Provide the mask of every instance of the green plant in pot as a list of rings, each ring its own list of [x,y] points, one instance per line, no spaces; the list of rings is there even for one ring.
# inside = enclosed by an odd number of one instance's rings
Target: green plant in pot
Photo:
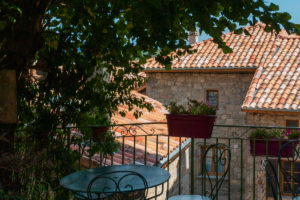
[[[94,112],[81,114],[80,119],[80,127],[84,127],[79,129],[81,130],[80,131],[83,135],[91,137],[95,140],[98,140],[103,138],[108,131],[110,126],[110,119],[107,115],[103,114],[99,114],[96,110],[92,111]]]
[[[300,133],[297,131],[290,134],[287,134],[286,130],[270,129],[256,129],[250,133],[250,138],[249,136],[250,144],[250,151],[251,155],[260,156],[265,156],[267,155],[271,157],[277,157],[280,150],[281,146],[291,140],[299,139]],[[284,157],[288,157],[292,155],[292,147],[285,148],[285,152],[282,152],[281,156]]]
[[[300,135],[300,129],[297,130],[293,129],[288,129],[285,134],[285,136],[289,138],[290,139],[299,139]]]
[[[105,166],[106,164],[106,159],[108,155],[113,156],[114,153],[118,151],[120,144],[116,139],[115,137],[115,133],[112,131],[107,131],[102,137],[95,140],[94,138],[94,140],[90,146],[90,148],[87,152],[91,155],[99,154],[99,162],[100,166]]]
[[[211,136],[216,116],[216,110],[207,103],[196,101],[198,100],[188,99],[188,105],[186,110],[183,105],[179,105],[175,102],[172,102],[166,106],[170,114],[166,115],[168,126],[169,135],[172,136],[182,137],[205,138],[210,138]]]
[[[114,153],[118,151],[119,146],[119,142],[116,140],[114,132],[109,130],[110,124],[110,120],[108,119],[110,118],[105,115],[98,115],[94,113],[90,114],[83,114],[81,117],[81,126],[79,130],[83,135],[84,138],[88,144],[89,148],[88,153],[90,155],[99,154],[100,161],[99,162],[101,166],[105,165],[105,161],[108,155],[112,156]]]

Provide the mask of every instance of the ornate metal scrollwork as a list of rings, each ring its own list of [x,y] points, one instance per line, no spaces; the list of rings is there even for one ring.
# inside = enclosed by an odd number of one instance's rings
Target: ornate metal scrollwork
[[[210,145],[206,150],[204,154],[203,160],[204,170],[204,175],[207,175],[211,190],[210,192],[207,192],[209,197],[213,200],[215,199],[217,194],[220,189],[222,184],[224,181],[227,174],[228,173],[231,159],[231,153],[230,148],[226,145],[221,143],[217,143],[217,144]],[[209,153],[213,151],[211,150],[215,150],[215,154],[212,158],[212,162],[216,163],[215,164],[215,172],[216,174],[220,173],[218,169],[222,167],[222,175],[221,175],[217,178],[212,178],[212,174],[210,172],[207,168],[206,161],[209,157]]]
[[[146,135],[154,135],[156,134],[156,130],[153,128],[152,127],[147,130],[145,130],[147,129],[142,127],[148,124],[144,124],[143,123],[139,124],[125,124],[117,125],[111,128],[113,132],[121,134],[123,136],[129,136]]]
[[[292,140],[282,145],[282,146],[279,152],[278,161],[280,170],[283,175],[284,179],[288,186],[290,191],[292,191],[293,196],[296,196],[300,191],[295,191],[295,188],[289,183],[296,183],[298,186],[300,183],[300,179],[295,172],[297,168],[295,167],[297,160],[299,163],[300,157],[300,149],[299,140]],[[289,168],[287,171],[286,165],[288,164]]]
[[[267,183],[271,189],[272,195],[274,199],[281,199],[280,188],[276,171],[272,163],[268,160],[263,160],[262,163],[265,168]],[[266,192],[265,190],[264,192]]]
[[[88,185],[87,191],[87,195],[88,199],[92,200],[97,199],[122,200],[128,200],[132,199],[137,200],[141,200],[146,198],[148,190],[148,185],[146,180],[143,176],[136,172],[130,171],[118,171],[116,172],[111,172],[99,175],[92,179]],[[138,189],[133,186],[136,184],[140,184]],[[136,181],[132,182],[133,178]],[[81,196],[85,196],[83,193]]]

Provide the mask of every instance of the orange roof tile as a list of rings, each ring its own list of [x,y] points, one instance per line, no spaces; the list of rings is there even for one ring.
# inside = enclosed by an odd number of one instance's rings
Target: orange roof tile
[[[129,125],[128,124],[144,123],[151,122],[153,123],[158,122],[166,122],[165,114],[167,112],[164,106],[159,102],[135,91],[131,93],[139,98],[145,98],[145,101],[151,103],[155,109],[151,112],[146,111],[148,110],[143,110],[143,114],[140,118],[136,119],[133,116],[132,112],[128,113],[124,118],[118,114],[114,115],[111,120],[112,122],[117,124],[121,124],[121,126],[112,127],[112,130],[116,133],[117,139],[121,144],[118,152],[114,154],[113,159],[113,164],[116,165],[122,164],[122,156],[124,153],[124,164],[133,164],[134,160],[136,164],[145,164],[145,151],[146,153],[146,161],[147,165],[162,165],[168,155],[168,141],[169,143],[169,154],[173,152],[178,148],[180,144],[188,144],[187,138],[182,138],[180,142],[178,137],[170,137],[169,142],[167,137],[168,133],[167,124],[163,123],[159,124]],[[109,166],[112,162],[112,159],[109,155],[105,163]],[[124,152],[122,152],[123,147],[123,139],[122,135],[126,135],[128,136],[135,135],[135,139],[132,137],[124,137]],[[96,154],[93,158],[94,165],[99,159],[99,155]],[[120,106],[119,109],[122,110],[128,108],[125,106]],[[158,142],[158,147],[157,149],[156,142]],[[135,160],[133,156],[135,152]],[[147,145],[145,148],[145,141]],[[84,160],[88,159],[86,156]],[[133,150],[135,145],[135,151]],[[157,159],[156,156],[156,151],[157,153]],[[155,135],[159,135],[158,137]],[[172,158],[170,155],[170,159]]]
[[[261,67],[256,71],[256,75],[260,75],[259,81],[260,79],[261,84],[256,83],[255,79],[253,79],[241,109],[245,110],[260,110],[281,111],[296,112],[300,112],[300,57],[299,53],[300,43],[298,42],[297,50],[291,46],[291,51],[298,51],[298,58],[297,60],[298,64],[294,64],[292,65],[289,63],[284,66],[282,71],[278,70],[280,66],[265,67]]]
[[[261,66],[257,69],[243,104],[242,107],[243,110],[254,110],[277,111],[300,112],[300,36],[288,35],[282,31],[278,37],[274,37],[276,47],[268,61],[265,65]]]
[[[275,64],[279,66],[287,62],[292,63],[296,62],[298,53],[291,53],[289,50],[291,46],[296,46],[299,42],[299,36],[293,35],[289,35],[283,30],[278,34],[274,33],[267,33],[264,31],[265,25],[262,23],[258,23],[254,26],[245,27],[252,36],[248,36],[244,34],[237,35],[232,32],[225,34],[222,37],[228,46],[232,48],[233,52],[229,54],[224,54],[222,50],[214,43],[212,39],[205,40],[193,45],[192,44],[192,49],[197,49],[196,53],[191,54],[187,54],[173,60],[171,67],[174,70],[192,70],[223,69],[240,70],[248,68],[256,69],[258,67],[263,66],[271,61]],[[148,71],[165,70],[164,66],[155,61],[155,58],[150,58],[144,66],[146,72]],[[277,56],[273,56],[277,48]],[[170,54],[175,56],[175,53]],[[277,47],[280,47],[278,51]]]
[[[300,36],[294,35],[288,35],[286,31],[282,30],[279,34],[272,32],[268,33],[264,31],[265,25],[259,22],[254,26],[245,27],[252,36],[248,36],[243,34],[237,35],[232,32],[225,34],[222,36],[227,45],[231,47],[233,52],[229,54],[224,54],[220,48],[210,39],[200,42],[191,47],[197,50],[196,53],[184,55],[172,62],[171,69],[184,72],[188,70],[205,70],[209,69],[216,70],[232,70],[236,71],[244,69],[252,69],[256,71],[242,106],[242,110],[254,110],[300,112]],[[158,63],[152,57],[144,66],[146,72],[164,70],[164,67]]]

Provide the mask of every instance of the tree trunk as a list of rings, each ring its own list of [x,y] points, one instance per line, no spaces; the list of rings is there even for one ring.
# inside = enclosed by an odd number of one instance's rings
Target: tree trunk
[[[8,169],[12,166],[4,166],[1,160],[8,159],[13,155],[14,137],[17,122],[18,110],[18,102],[21,96],[24,85],[24,80],[29,77],[26,76],[33,63],[36,53],[43,47],[44,43],[43,33],[44,29],[43,27],[45,14],[53,0],[34,1],[36,0],[30,0],[26,1],[11,1],[10,3],[21,9],[22,14],[16,18],[16,22],[5,28],[7,33],[5,42],[0,49],[0,55],[6,55],[0,58],[0,71],[14,71],[15,77],[18,77],[12,82],[10,75],[8,77],[0,75],[0,146],[0,184],[7,191],[17,191],[22,186],[19,185],[18,174]],[[1,81],[1,78],[8,78],[9,82]],[[14,175],[14,179],[17,182],[12,182],[12,175]]]
[[[5,187],[10,187],[10,180],[11,172],[7,171],[8,166],[5,166],[5,162],[1,162],[1,160],[8,158],[13,154],[13,150],[14,132],[17,120],[17,108],[16,75],[15,70],[0,70],[0,84],[1,82],[0,89],[1,93],[0,94],[0,175],[2,184],[2,187],[7,186]]]

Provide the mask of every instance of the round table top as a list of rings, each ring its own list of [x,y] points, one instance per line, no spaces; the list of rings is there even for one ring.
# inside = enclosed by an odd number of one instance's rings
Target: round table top
[[[179,196],[174,196],[168,199],[169,200],[212,200],[208,197],[203,196],[199,195],[177,195]]]
[[[71,174],[64,177],[60,180],[60,184],[67,189],[77,192],[86,192],[89,184],[96,176],[109,173],[108,175],[112,180],[116,180],[116,182],[126,175],[125,171],[130,171],[138,173],[145,178],[147,182],[148,188],[154,187],[159,185],[167,181],[170,177],[170,173],[164,169],[157,167],[148,166],[140,165],[116,165],[112,166],[97,168],[93,168],[76,172]],[[145,189],[145,187],[140,178],[140,181],[137,176],[126,176],[126,180],[124,177],[124,186],[120,185],[122,187],[122,191],[131,190],[132,192],[132,189],[127,188],[129,183],[131,187],[132,187],[134,191],[139,190]],[[104,180],[95,187],[92,187],[90,191],[95,193],[101,191],[105,188],[105,192],[114,192],[114,181]],[[108,191],[110,187],[112,191]]]

